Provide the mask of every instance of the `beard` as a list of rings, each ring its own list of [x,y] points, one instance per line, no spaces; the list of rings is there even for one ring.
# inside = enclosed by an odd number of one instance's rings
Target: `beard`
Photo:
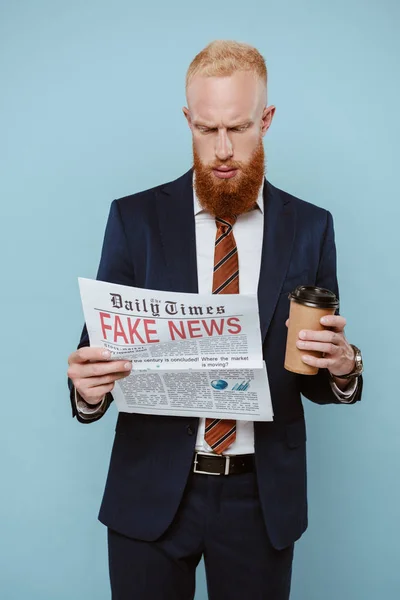
[[[223,162],[219,161],[209,165],[203,164],[194,146],[193,147],[195,182],[194,186],[196,194],[202,207],[213,215],[221,218],[237,216],[254,208],[264,179],[265,171],[265,155],[261,137],[259,143],[248,162],[230,161]],[[222,166],[238,170],[235,176],[229,179],[217,179],[212,170]]]

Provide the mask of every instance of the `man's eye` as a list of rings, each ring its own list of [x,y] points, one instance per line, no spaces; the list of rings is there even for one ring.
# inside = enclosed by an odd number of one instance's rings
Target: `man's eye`
[[[216,132],[216,129],[212,129],[199,127],[199,130],[200,132],[205,134],[214,132],[215,130]]]
[[[236,132],[243,132],[247,130],[248,126],[246,125],[243,126],[231,128],[231,131]]]

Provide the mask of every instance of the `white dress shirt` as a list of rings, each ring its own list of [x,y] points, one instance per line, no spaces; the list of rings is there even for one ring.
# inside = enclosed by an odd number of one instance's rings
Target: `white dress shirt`
[[[239,269],[239,280],[240,294],[257,294],[261,261],[264,221],[263,186],[257,198],[257,205],[255,209],[246,213],[239,215],[234,226],[234,235],[238,251]],[[194,205],[198,286],[199,293],[206,294],[212,293],[216,225],[214,216],[202,208],[194,191]],[[254,453],[254,425],[252,421],[245,421],[239,420],[237,424],[236,439],[224,454],[234,455]],[[100,412],[104,412],[105,407],[104,398],[102,404],[93,408],[75,393],[75,404],[82,419],[89,420],[99,416]],[[345,392],[341,390],[331,381],[332,390],[340,401],[345,403],[350,401],[357,386],[357,379],[348,386]],[[211,449],[204,439],[205,419],[200,419],[196,443],[196,452],[211,453]]]

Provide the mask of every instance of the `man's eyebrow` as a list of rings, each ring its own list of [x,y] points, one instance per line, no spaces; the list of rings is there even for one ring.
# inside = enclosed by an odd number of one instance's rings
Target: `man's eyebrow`
[[[217,128],[217,126],[215,124],[207,123],[203,121],[198,120],[194,120],[193,123],[195,126],[200,127],[204,127],[212,129],[213,128]]]
[[[245,126],[249,126],[253,124],[253,120],[251,119],[247,119],[236,123],[229,126],[229,128],[236,128]]]

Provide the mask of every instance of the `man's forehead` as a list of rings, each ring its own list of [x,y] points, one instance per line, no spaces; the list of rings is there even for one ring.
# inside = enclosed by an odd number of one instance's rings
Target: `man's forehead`
[[[264,99],[260,84],[251,73],[237,73],[232,77],[211,77],[195,76],[188,89],[187,97],[190,111],[193,120],[201,119],[212,122],[222,118],[240,122],[252,119]]]

